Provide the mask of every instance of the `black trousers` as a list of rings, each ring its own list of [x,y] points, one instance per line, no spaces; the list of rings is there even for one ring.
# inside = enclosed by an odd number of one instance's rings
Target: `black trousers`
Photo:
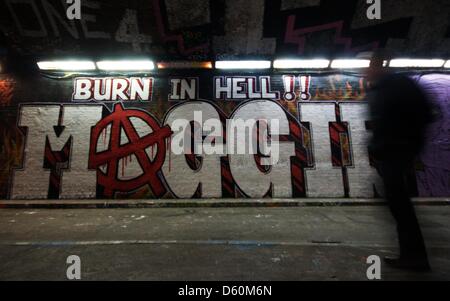
[[[413,165],[413,159],[397,158],[384,159],[380,164],[380,173],[383,179],[385,188],[385,196],[392,214],[396,222],[400,249],[400,257],[407,259],[427,259],[427,255],[425,245],[412,202],[409,196],[407,181],[407,175]]]

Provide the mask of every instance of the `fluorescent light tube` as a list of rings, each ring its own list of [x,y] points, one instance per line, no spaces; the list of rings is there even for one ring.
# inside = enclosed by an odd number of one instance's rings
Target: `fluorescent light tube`
[[[154,70],[154,63],[149,60],[105,60],[103,61],[98,61],[97,64],[98,69],[108,71],[133,71]]]
[[[329,60],[323,59],[280,59],[274,61],[274,68],[281,69],[298,68],[313,69],[326,68],[329,66],[330,62]]]
[[[438,68],[443,66],[445,62],[444,60],[440,59],[391,59],[389,63],[389,67],[403,68],[412,67],[421,67]]]
[[[40,70],[53,70],[70,71],[93,70],[97,69],[96,68],[95,63],[90,61],[69,60],[66,60],[62,61],[42,61],[37,63],[38,66]]]
[[[356,68],[368,68],[370,64],[370,60],[362,59],[334,59],[331,64],[331,68],[344,69],[349,68],[347,69]]]
[[[259,60],[247,61],[241,61],[235,60],[237,61],[216,61],[214,66],[218,69],[267,69],[271,67],[271,61],[263,61]]]

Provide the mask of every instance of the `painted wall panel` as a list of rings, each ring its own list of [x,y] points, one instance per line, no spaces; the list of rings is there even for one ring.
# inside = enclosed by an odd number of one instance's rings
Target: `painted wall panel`
[[[367,148],[370,131],[366,102],[369,85],[363,76],[339,74],[320,75],[303,72],[277,73],[246,73],[190,70],[183,72],[157,72],[151,75],[106,77],[99,75],[89,77],[89,83],[99,86],[82,101],[74,90],[82,89],[86,78],[72,77],[53,79],[37,74],[24,78],[7,75],[0,75],[0,195],[1,199],[108,198],[223,198],[246,197],[260,198],[295,197],[376,197],[383,194],[382,185]],[[448,134],[450,76],[445,74],[410,74],[432,97],[438,118],[429,128],[425,149],[417,159],[411,185],[412,193],[421,196],[450,196]],[[120,90],[102,97],[94,95],[95,90],[105,92],[108,85]],[[127,85],[113,85],[116,80]],[[133,85],[140,85],[139,94]]]

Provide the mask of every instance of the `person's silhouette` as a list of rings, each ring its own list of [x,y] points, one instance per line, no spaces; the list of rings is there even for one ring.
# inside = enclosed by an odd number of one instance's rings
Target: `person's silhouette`
[[[426,249],[409,193],[407,175],[413,170],[414,160],[422,149],[426,127],[432,121],[431,105],[425,94],[411,78],[401,74],[389,74],[383,66],[383,57],[373,57],[368,74],[368,79],[371,85],[371,92],[369,98],[369,106],[372,124],[372,138],[369,145],[369,150],[375,161],[377,169],[383,179],[385,188],[385,196],[391,212],[396,222],[400,249],[400,257],[385,257],[385,263],[395,267],[420,270],[430,270]]]

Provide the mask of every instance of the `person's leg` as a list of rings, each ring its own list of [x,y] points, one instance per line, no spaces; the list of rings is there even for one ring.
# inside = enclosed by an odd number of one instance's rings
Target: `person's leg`
[[[402,183],[403,184],[395,206],[398,206],[397,211],[397,224],[400,244],[401,256],[405,258],[422,259],[427,259],[427,254],[422,234],[416,215],[414,207],[410,198],[407,182],[407,174],[409,169],[409,165],[403,167],[402,174],[404,175]]]
[[[397,224],[401,218],[399,216],[401,212],[401,207],[398,203],[398,199],[403,195],[402,191],[404,187],[402,174],[400,169],[394,164],[390,161],[381,162],[381,166],[380,170],[384,182],[385,192],[385,198],[392,214]]]
[[[422,235],[408,191],[406,183],[406,171],[408,167],[407,163],[396,160],[383,162],[382,167],[382,174],[385,186],[386,199],[388,203],[391,212],[396,222],[398,237],[400,248],[400,258],[404,265],[415,265],[426,268],[428,264],[425,247]],[[394,264],[399,262],[390,262]]]

